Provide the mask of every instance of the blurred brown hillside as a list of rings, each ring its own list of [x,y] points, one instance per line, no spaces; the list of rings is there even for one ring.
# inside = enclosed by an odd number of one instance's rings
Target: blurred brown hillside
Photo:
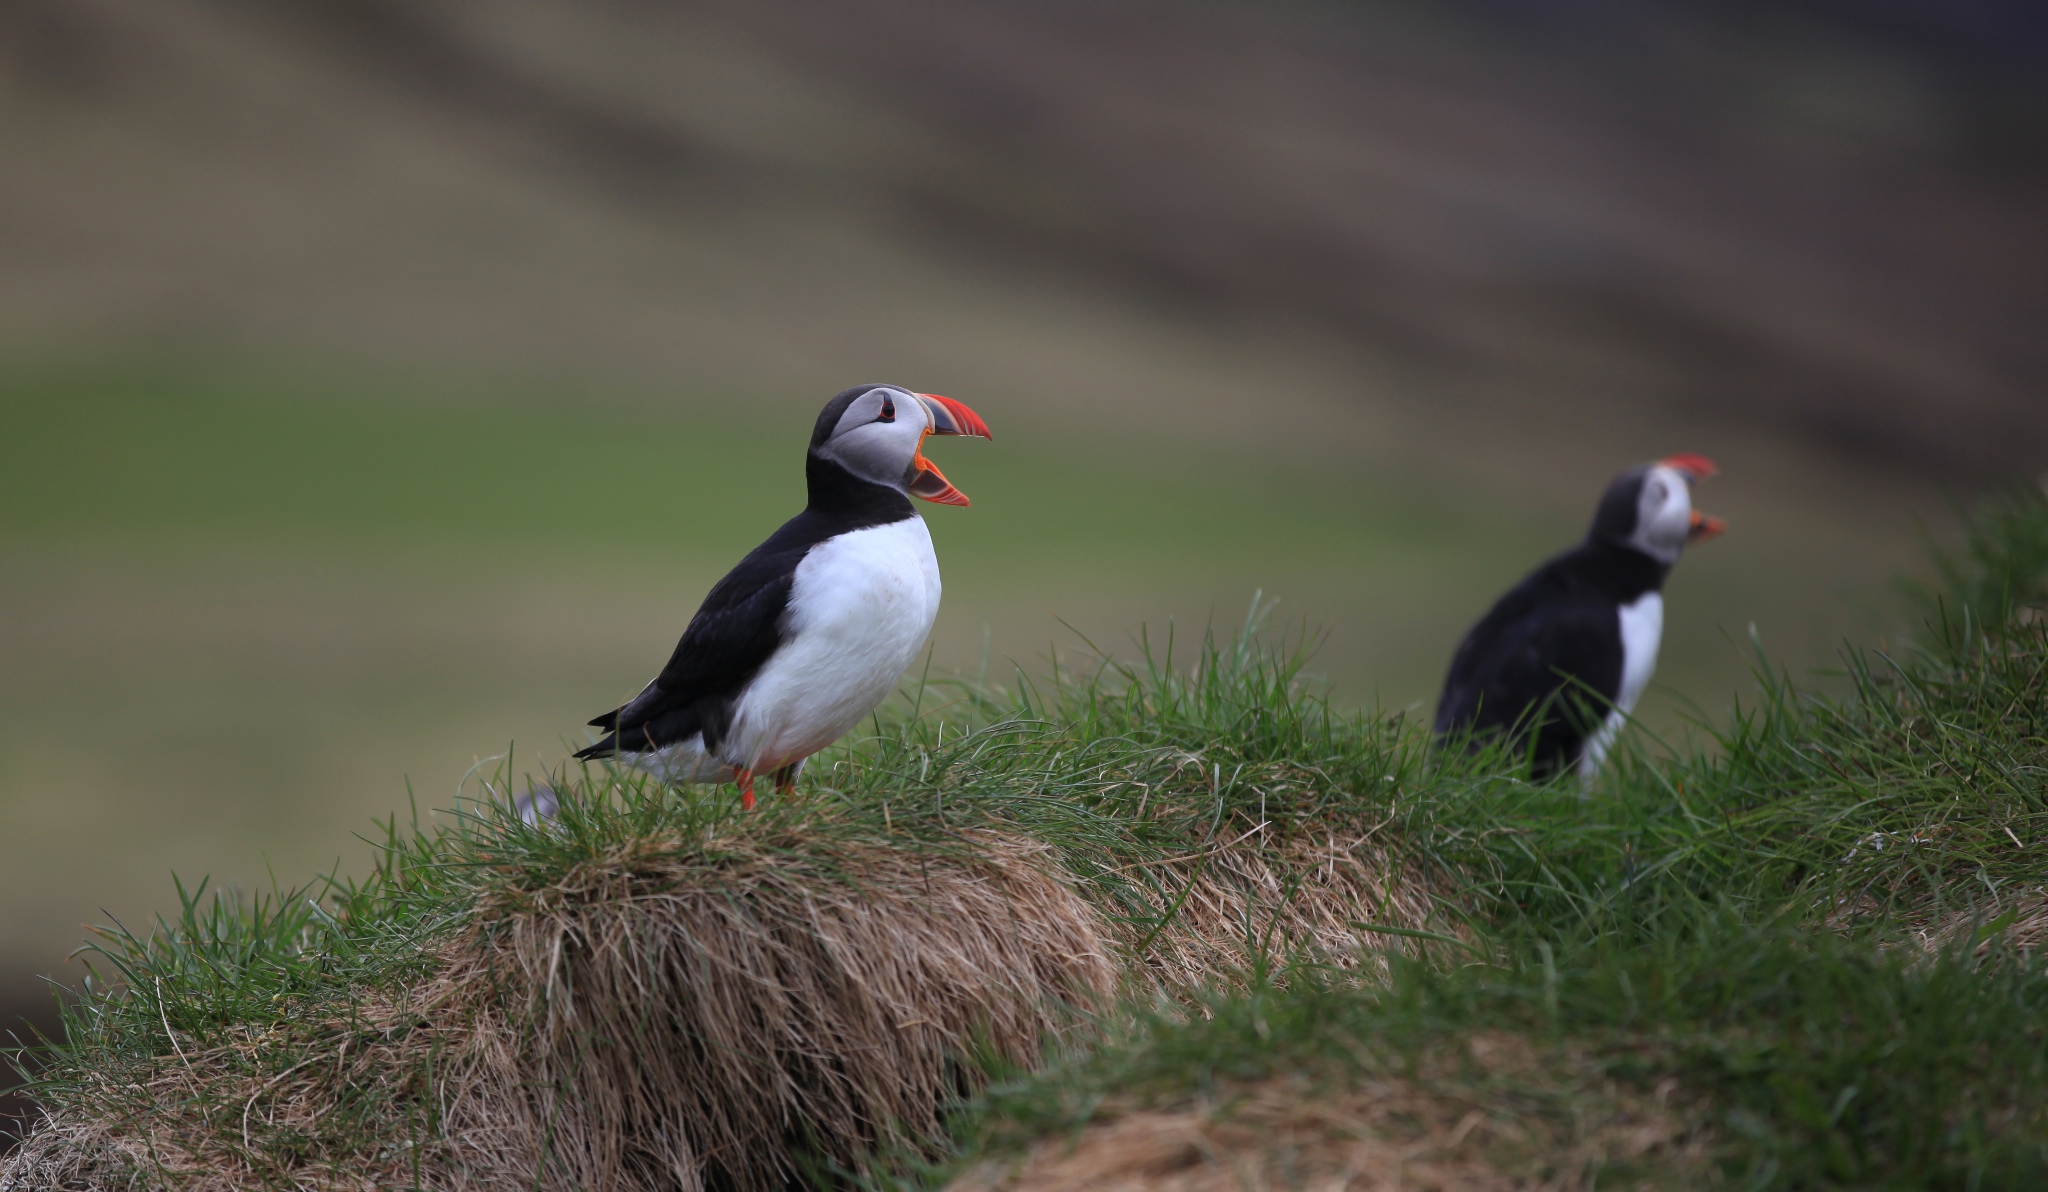
[[[2022,4],[1555,4],[736,3],[516,0],[0,0],[0,348],[17,357],[118,344],[280,351],[728,385],[814,403],[822,375],[902,374],[901,361],[978,361],[1029,390],[1068,382],[1107,365],[1044,340],[1018,302],[1146,312],[1183,328],[1261,336],[1281,355],[1322,355],[1401,416],[1509,445],[1575,428],[1719,425],[1930,478],[2036,470],[2048,437],[2048,126],[2042,21]]]

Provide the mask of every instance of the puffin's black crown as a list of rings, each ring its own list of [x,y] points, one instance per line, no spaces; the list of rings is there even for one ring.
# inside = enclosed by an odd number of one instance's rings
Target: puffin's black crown
[[[826,403],[817,420],[809,446],[813,451],[823,444],[829,437],[848,407],[861,396],[877,388],[901,388],[883,383],[870,383],[855,386],[838,393]]]
[[[1588,536],[1588,541],[1627,545],[1637,529],[1643,485],[1650,470],[1648,465],[1622,472],[1608,486],[1597,508]]]

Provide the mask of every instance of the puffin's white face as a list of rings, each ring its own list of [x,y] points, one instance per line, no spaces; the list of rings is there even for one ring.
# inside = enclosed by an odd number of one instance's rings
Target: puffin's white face
[[[862,479],[907,489],[907,477],[931,424],[929,412],[914,394],[895,388],[877,386],[854,400],[844,411],[825,442],[819,446],[817,454],[837,462]]]
[[[921,453],[922,442],[929,435],[965,435],[990,438],[986,424],[962,403],[936,395],[920,394],[892,386],[876,385],[851,400],[824,439],[813,450],[819,457],[836,462],[857,477],[938,503],[964,505],[969,503]]]
[[[1666,564],[1675,563],[1692,532],[1693,523],[1690,485],[1686,477],[1673,467],[1660,463],[1649,468],[1644,476],[1638,502],[1636,527],[1629,544],[1643,553]]]
[[[1703,456],[1681,453],[1624,472],[1612,479],[1597,508],[1587,542],[1617,545],[1640,553],[1667,567],[1674,565],[1685,545],[1717,536],[1727,528],[1720,519],[1703,515],[1692,508],[1690,487],[1694,482],[1718,474],[1714,463]]]

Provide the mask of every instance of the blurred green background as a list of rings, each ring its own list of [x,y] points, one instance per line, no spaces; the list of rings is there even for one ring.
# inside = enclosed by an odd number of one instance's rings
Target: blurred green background
[[[1256,590],[1327,635],[1315,665],[1347,705],[1427,709],[1457,635],[1530,565],[1575,540],[1614,470],[1676,450],[1711,454],[1725,470],[1698,497],[1734,529],[1678,568],[1650,726],[1721,714],[1746,686],[1750,632],[1795,670],[1828,662],[1839,639],[1908,631],[1888,593],[1958,497],[2037,474],[2048,442],[2048,167],[2042,23],[2022,4],[1445,3],[687,4],[354,0],[12,0],[0,6],[0,966],[0,1011],[17,1014],[94,920],[144,921],[170,899],[172,872],[262,887],[361,862],[372,818],[447,805],[468,768],[507,749],[545,764],[657,669],[708,584],[801,504],[801,451],[819,404],[847,384],[883,379],[968,401],[999,437],[932,449],[973,508],[928,510],[947,585],[931,667],[957,674],[1241,618]]]

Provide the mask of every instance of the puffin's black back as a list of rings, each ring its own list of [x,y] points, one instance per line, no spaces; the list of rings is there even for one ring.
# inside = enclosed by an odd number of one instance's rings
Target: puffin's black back
[[[1669,568],[1625,544],[1633,531],[1645,469],[1636,469],[1618,476],[1602,497],[1586,542],[1544,563],[1501,598],[1466,635],[1453,656],[1433,726],[1439,737],[1459,738],[1472,749],[1503,735],[1532,751],[1535,774],[1543,776],[1575,766],[1586,742],[1620,693],[1624,659],[1618,607],[1660,588]]]

